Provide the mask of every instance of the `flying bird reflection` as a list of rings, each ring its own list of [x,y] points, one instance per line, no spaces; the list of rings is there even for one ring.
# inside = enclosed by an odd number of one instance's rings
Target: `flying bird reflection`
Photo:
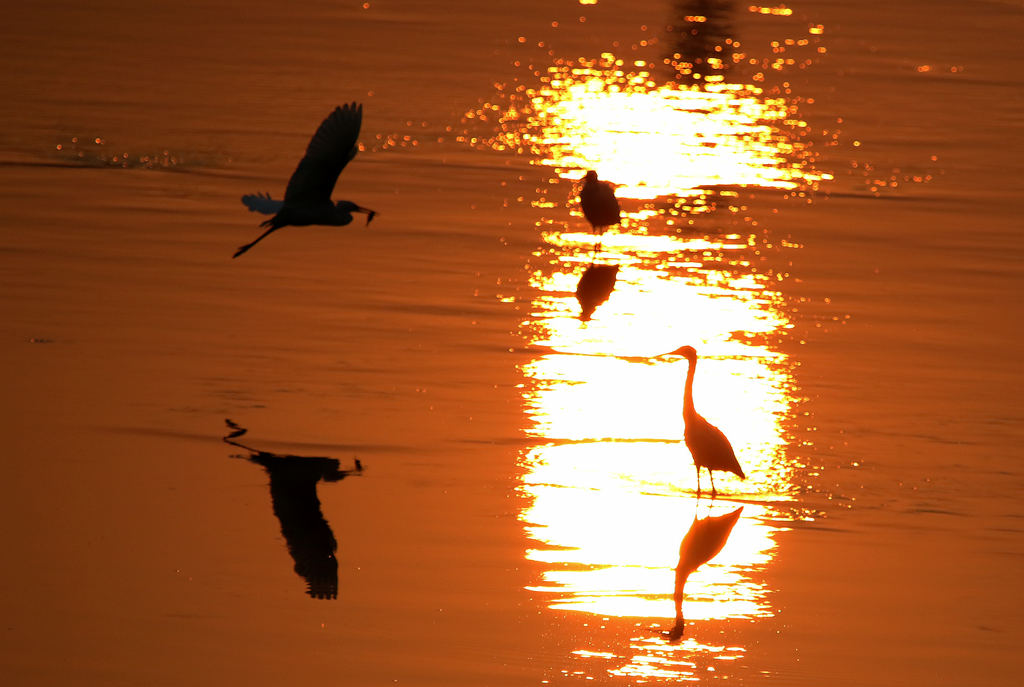
[[[587,172],[583,180],[583,186],[580,192],[580,201],[582,212],[595,233],[608,227],[619,223],[621,219],[620,207],[611,184],[607,182],[599,180],[596,172],[592,170]]]
[[[619,266],[591,263],[580,278],[575,294],[581,308],[580,319],[584,321],[590,320],[597,307],[607,301],[614,289],[616,283]]]
[[[688,370],[685,383],[683,415],[684,423],[684,442],[691,453],[697,474],[697,495],[701,494],[700,481],[700,468],[707,468],[711,478],[712,498],[717,494],[713,480],[713,470],[731,472],[745,480],[745,475],[735,455],[733,448],[724,433],[696,412],[694,407],[693,396],[693,386],[697,357],[695,349],[690,346],[683,346],[668,355],[681,355],[688,360]]]
[[[679,561],[676,568],[674,589],[675,623],[671,631],[667,633],[670,640],[674,641],[683,636],[685,627],[682,605],[685,584],[690,574],[717,555],[724,547],[743,509],[742,506],[725,515],[699,519],[695,516],[694,520],[680,544]]]
[[[338,565],[336,557],[337,541],[322,513],[316,489],[318,481],[337,482],[348,476],[362,474],[362,463],[356,458],[354,469],[341,471],[339,461],[331,458],[280,454],[254,449],[237,441],[247,431],[230,420],[225,420],[230,432],[222,440],[249,453],[247,460],[263,467],[270,479],[270,488],[273,511],[278,520],[289,552],[295,563],[293,570],[307,582],[307,595],[319,599],[335,599],[338,592]]]
[[[324,119],[309,143],[305,154],[288,182],[283,201],[276,201],[267,194],[243,195],[242,201],[251,211],[275,215],[259,225],[268,229],[253,241],[240,247],[232,257],[237,258],[274,231],[289,225],[302,226],[315,225],[344,226],[353,221],[353,212],[367,213],[367,226],[377,213],[347,200],[332,202],[331,195],[341,171],[356,156],[362,117],[362,105],[353,102],[337,108]]]

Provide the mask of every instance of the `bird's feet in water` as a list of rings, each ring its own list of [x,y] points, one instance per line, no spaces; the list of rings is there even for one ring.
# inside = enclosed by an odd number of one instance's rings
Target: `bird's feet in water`
[[[672,629],[664,634],[670,639],[668,640],[673,642],[677,641],[683,637],[685,630],[685,621],[681,619],[677,619]]]

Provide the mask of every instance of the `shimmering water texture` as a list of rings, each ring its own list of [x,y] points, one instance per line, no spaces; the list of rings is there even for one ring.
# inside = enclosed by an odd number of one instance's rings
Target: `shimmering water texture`
[[[660,64],[605,53],[595,59],[555,59],[533,86],[499,87],[497,97],[466,117],[484,133],[464,139],[470,144],[520,154],[551,173],[532,204],[545,213],[538,223],[542,238],[530,266],[531,301],[521,324],[522,337],[538,355],[522,367],[529,431],[536,441],[523,457],[522,489],[529,497],[521,516],[532,543],[525,556],[547,566],[536,592],[547,595],[551,608],[583,613],[596,619],[636,619],[637,634],[626,647],[604,645],[601,632],[586,633],[577,656],[588,661],[578,673],[599,679],[601,672],[644,680],[692,678],[745,653],[722,638],[722,623],[773,615],[760,575],[775,555],[776,522],[795,492],[794,476],[800,465],[789,446],[786,425],[798,400],[790,362],[775,343],[792,326],[781,275],[765,263],[765,255],[800,247],[771,244],[743,200],[750,191],[782,198],[808,196],[832,175],[817,169],[797,98],[777,86],[769,97],[763,71],[742,80],[710,48],[701,56],[674,52]],[[683,345],[693,345],[699,353],[694,392],[696,409],[729,438],[748,479],[718,473],[719,500],[698,499],[693,462],[681,440],[685,360],[662,355]],[[601,236],[592,235],[575,202],[579,181],[588,168],[613,184],[624,211],[622,224]],[[590,264],[619,268],[614,290],[590,321],[573,296],[578,281]],[[737,42],[718,37],[737,63],[746,59]]]
[[[529,155],[533,163],[553,168],[552,188],[541,192],[535,206],[558,208],[559,180],[578,181],[584,169],[598,169],[601,177],[615,184],[618,197],[638,201],[627,208],[626,227],[642,228],[647,219],[664,214],[669,226],[687,222],[693,215],[714,211],[717,198],[733,198],[736,188],[774,189],[784,193],[806,194],[831,176],[814,168],[814,156],[805,142],[807,124],[799,118],[798,101],[781,95],[769,97],[759,85],[727,82],[720,76],[689,83],[672,79],[658,80],[654,67],[642,59],[629,62],[608,52],[596,59],[556,60],[535,88],[499,88],[499,97],[466,116],[470,120],[495,123],[495,131],[476,137],[467,134],[463,140],[481,146]]]
[[[535,445],[523,457],[522,490],[530,497],[521,517],[532,543],[525,555],[547,567],[537,591],[549,597],[550,606],[595,616],[646,619],[625,656],[601,644],[601,633],[590,634],[580,656],[590,659],[611,653],[607,671],[651,678],[688,674],[707,656],[736,658],[743,649],[723,645],[701,628],[683,637],[671,637],[675,568],[682,563],[681,544],[693,520],[720,515],[724,500],[747,503],[720,554],[694,569],[686,582],[684,607],[689,623],[760,617],[773,614],[758,576],[775,554],[774,522],[793,491],[792,477],[799,464],[788,452],[784,422],[793,412],[795,393],[788,361],[769,346],[770,336],[789,325],[769,276],[743,270],[741,257],[750,247],[735,240],[716,241],[635,237],[643,247],[615,245],[629,260],[617,290],[599,318],[586,324],[572,315],[571,277],[556,259],[533,276],[540,294],[522,330],[540,354],[523,368],[525,401]],[[731,475],[716,478],[722,500],[697,499],[692,458],[681,441],[684,361],[656,356],[685,341],[695,342],[702,352],[695,383],[696,408],[729,436],[748,477],[743,483]],[[735,275],[714,260],[734,259]],[[648,246],[666,241],[664,253]]]
[[[47,157],[51,164],[80,167],[138,169],[158,169],[182,171],[189,171],[197,169],[226,167],[232,161],[225,153],[209,150],[191,150],[187,151],[166,149],[158,151],[146,151],[124,150],[101,136],[71,136],[59,140],[48,153]]]

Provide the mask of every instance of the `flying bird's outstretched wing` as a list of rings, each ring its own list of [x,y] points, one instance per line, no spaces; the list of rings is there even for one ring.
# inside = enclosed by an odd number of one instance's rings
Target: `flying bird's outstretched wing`
[[[282,201],[272,199],[269,194],[263,193],[242,195],[241,202],[251,211],[267,215],[274,215],[284,206]]]
[[[339,175],[348,162],[354,157],[358,149],[358,138],[361,126],[362,105],[353,102],[336,108],[321,124],[309,143],[305,155],[288,182],[283,203],[302,205],[330,202],[330,197]]]

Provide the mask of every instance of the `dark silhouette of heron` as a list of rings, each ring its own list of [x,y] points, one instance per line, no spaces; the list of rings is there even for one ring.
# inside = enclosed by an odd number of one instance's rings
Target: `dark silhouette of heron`
[[[316,225],[343,226],[352,222],[354,212],[367,213],[367,226],[377,213],[347,200],[332,202],[331,195],[341,171],[356,156],[362,117],[362,105],[353,102],[336,108],[322,122],[308,145],[306,152],[290,179],[286,188],[283,202],[274,200],[267,194],[244,195],[241,200],[251,211],[275,215],[259,225],[268,229],[255,240],[239,248],[233,257],[237,258],[274,231],[289,225],[301,226]]]
[[[294,571],[307,581],[307,595],[319,599],[333,599],[337,597],[338,585],[337,541],[321,510],[316,488],[318,481],[337,482],[348,476],[362,474],[362,463],[356,458],[354,470],[341,470],[339,461],[333,458],[288,455],[256,450],[235,440],[247,431],[230,420],[225,420],[231,432],[223,438],[224,442],[249,452],[248,460],[263,467],[269,477],[273,512],[278,519],[289,552],[294,561]]]
[[[583,186],[580,192],[580,202],[582,211],[586,219],[592,225],[592,229],[596,234],[601,229],[617,224],[621,221],[620,207],[611,184],[598,180],[597,173],[592,170],[587,172],[583,180]]]
[[[668,634],[670,640],[675,641],[683,636],[685,627],[682,605],[685,584],[690,574],[717,555],[723,548],[740,516],[743,506],[725,515],[699,519],[695,516],[694,520],[680,544],[679,561],[676,568],[674,590],[675,620],[674,626]]]
[[[591,263],[580,278],[575,294],[581,308],[580,320],[588,321],[598,306],[607,301],[615,287],[619,266]]]
[[[693,401],[693,385],[697,356],[695,349],[690,346],[684,346],[671,353],[687,358],[688,369],[685,385],[683,414],[684,424],[684,441],[692,456],[697,474],[697,494],[700,495],[700,468],[707,468],[711,477],[712,493],[713,498],[717,494],[713,480],[713,470],[731,472],[745,480],[745,475],[726,436],[717,428],[696,412]]]

